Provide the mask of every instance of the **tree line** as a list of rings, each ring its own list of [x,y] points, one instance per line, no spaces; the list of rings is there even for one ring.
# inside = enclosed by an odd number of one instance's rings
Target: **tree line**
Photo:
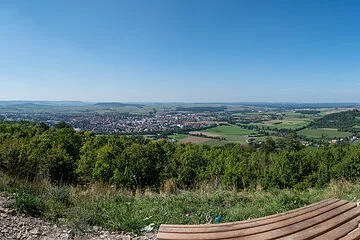
[[[16,178],[32,180],[45,178],[56,184],[85,184],[93,182],[100,182],[112,184],[120,188],[126,188],[135,191],[139,189],[143,190],[147,188],[158,190],[170,181],[180,189],[193,189],[205,184],[237,190],[248,188],[291,188],[302,189],[315,186],[322,186],[333,179],[356,180],[360,173],[360,145],[331,145],[314,150],[305,149],[293,134],[275,141],[270,136],[261,146],[255,145],[228,144],[224,146],[212,146],[188,144],[173,144],[162,139],[156,140],[149,140],[143,137],[110,135],[96,135],[91,132],[83,131],[77,132],[63,122],[52,128],[43,123],[20,122],[14,123],[2,121],[0,125],[0,167],[1,171]]]

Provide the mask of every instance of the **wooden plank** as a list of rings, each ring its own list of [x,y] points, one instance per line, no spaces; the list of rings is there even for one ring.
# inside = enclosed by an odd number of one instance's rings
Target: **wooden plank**
[[[360,222],[360,216],[357,217],[337,227],[332,230],[325,233],[318,237],[314,238],[314,240],[325,240],[338,239],[345,236],[357,228]]]
[[[322,201],[315,203],[299,208],[291,210],[286,212],[275,214],[269,216],[253,219],[240,221],[236,222],[226,223],[222,223],[222,226],[230,225],[234,225],[240,223],[244,223],[261,221],[279,217],[301,211],[305,211],[309,208],[313,208],[319,205],[322,206],[333,203],[337,201],[339,201],[339,199],[327,199]],[[189,228],[208,227],[212,227],[215,225],[209,224],[189,225],[166,224],[161,224],[161,228],[165,229],[174,227],[181,228]]]
[[[312,208],[307,208],[303,211],[299,211],[292,213],[294,214],[282,215],[274,219],[275,218],[267,219],[262,221],[248,222],[238,222],[238,224],[234,223],[230,225],[226,224],[214,224],[209,227],[204,228],[203,225],[197,225],[198,227],[187,228],[165,227],[161,226],[158,232],[173,232],[190,233],[194,232],[201,233],[218,232],[231,231],[243,229],[256,227],[270,224],[270,226],[262,227],[262,231],[273,229],[279,225],[274,225],[275,223],[288,220],[287,225],[293,224],[293,223],[307,219],[331,210],[342,205],[348,203],[345,201],[335,200],[333,201],[325,202],[321,204],[310,207]]]
[[[282,240],[286,239],[299,240],[311,239],[332,230],[333,229],[340,226],[345,223],[354,218],[355,218],[360,215],[360,208],[358,208],[354,207],[354,208],[333,218],[316,225],[313,226],[304,230],[287,236],[283,238],[279,238]],[[331,238],[326,238],[329,239],[338,239],[331,236]]]
[[[356,240],[360,239],[360,229],[359,227],[357,228],[342,238],[338,239],[341,240]]]
[[[222,232],[200,233],[195,232],[193,233],[174,233],[158,232],[158,239],[178,240],[183,239],[198,239],[210,240],[221,239],[245,239],[249,240],[266,239],[273,239],[288,235],[302,230],[310,227],[314,225],[325,221],[341,214],[355,207],[355,205],[342,200],[333,204],[322,209],[321,214],[320,212],[303,214],[307,216],[299,216],[289,220],[267,225],[232,231]]]

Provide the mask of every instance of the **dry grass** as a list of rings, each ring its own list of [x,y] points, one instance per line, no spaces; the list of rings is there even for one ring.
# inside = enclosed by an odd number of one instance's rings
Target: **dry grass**
[[[203,143],[207,141],[209,141],[209,139],[207,138],[192,136],[190,136],[186,138],[180,140],[180,143],[190,143],[199,144]]]

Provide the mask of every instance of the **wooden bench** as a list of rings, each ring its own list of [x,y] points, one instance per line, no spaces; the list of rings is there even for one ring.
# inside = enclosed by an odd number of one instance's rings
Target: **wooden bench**
[[[196,225],[178,225],[162,224],[159,229],[157,237],[158,240],[204,240],[227,239],[244,239],[248,240],[269,239],[289,239],[287,240],[310,239],[324,240],[337,239],[347,240],[352,239],[360,239],[360,228],[358,228],[360,221],[360,207],[353,203],[344,200],[334,199],[329,199],[290,211],[257,219],[229,223]]]

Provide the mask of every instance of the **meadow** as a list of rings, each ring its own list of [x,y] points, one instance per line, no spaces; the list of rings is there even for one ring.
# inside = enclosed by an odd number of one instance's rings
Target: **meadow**
[[[339,131],[337,129],[329,128],[307,128],[297,132],[298,135],[303,135],[309,138],[321,139],[324,138],[330,139],[333,138],[341,138],[348,137],[352,135],[352,133]]]

